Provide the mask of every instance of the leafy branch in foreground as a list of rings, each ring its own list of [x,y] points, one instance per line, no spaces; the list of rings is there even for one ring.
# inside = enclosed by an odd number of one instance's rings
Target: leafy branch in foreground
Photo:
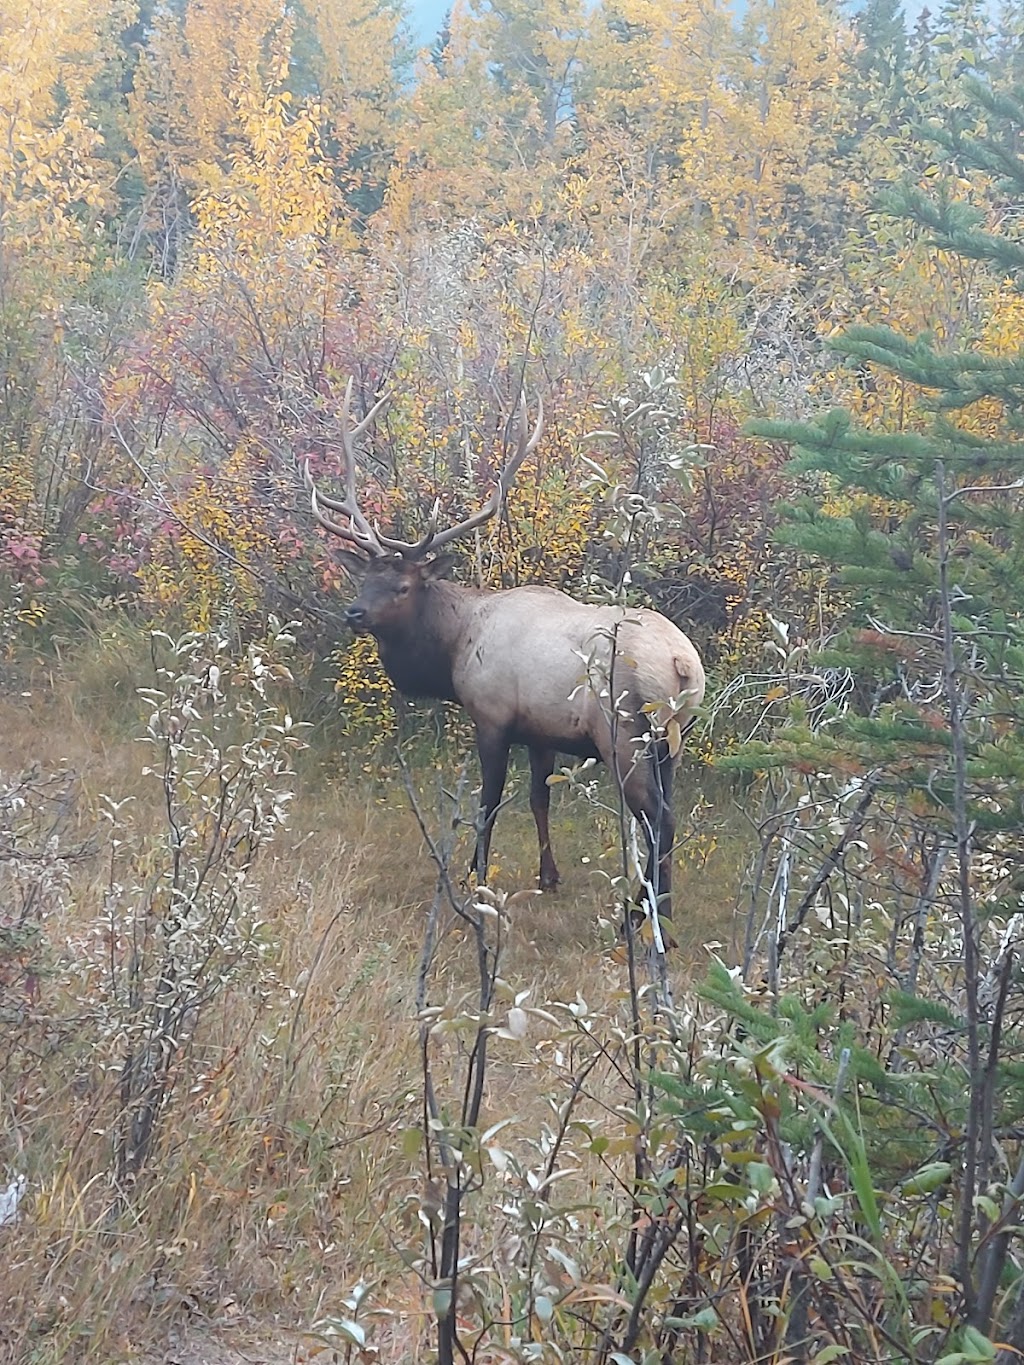
[[[242,661],[232,661],[225,640],[190,634],[177,641],[154,634],[152,648],[155,685],[139,692],[152,709],[142,741],[151,755],[142,775],[159,784],[165,829],[160,844],[133,841],[125,802],[106,798],[106,815],[113,828],[93,1007],[106,1054],[104,1065],[117,1073],[118,1115],[113,1131],[114,1178],[121,1197],[126,1199],[152,1156],[161,1118],[171,1100],[199,1022],[214,1001],[259,962],[265,949],[258,904],[249,883],[254,861],[284,823],[291,794],[291,756],[301,743],[291,721],[271,699],[270,689],[290,677],[278,654],[292,638],[274,622],[267,647],[250,646]]]

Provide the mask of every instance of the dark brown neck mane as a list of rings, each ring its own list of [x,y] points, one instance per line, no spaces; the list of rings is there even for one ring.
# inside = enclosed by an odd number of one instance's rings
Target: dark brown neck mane
[[[378,636],[379,653],[384,669],[399,691],[410,697],[458,701],[452,679],[453,658],[461,628],[461,615],[469,597],[476,595],[478,590],[444,581],[425,582],[420,589],[420,609],[414,622],[388,629]]]

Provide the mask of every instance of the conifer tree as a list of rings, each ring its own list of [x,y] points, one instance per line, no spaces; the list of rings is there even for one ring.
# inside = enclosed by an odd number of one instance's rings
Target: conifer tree
[[[905,829],[941,852],[932,892],[938,913],[953,916],[962,954],[957,987],[966,1082],[957,1151],[962,1177],[957,1196],[954,1270],[961,1292],[960,1321],[991,1334],[1001,1276],[1009,1275],[1002,1221],[1017,1223],[1024,1164],[1019,1147],[997,1147],[993,1132],[1016,1130],[1024,1113],[1019,1074],[1021,1034],[1009,1026],[1005,995],[988,992],[993,937],[987,919],[1013,922],[1024,903],[1024,790],[1024,368],[1024,243],[1009,208],[1024,200],[1024,161],[1018,151],[1024,126],[1024,101],[975,79],[966,85],[968,113],[926,130],[934,157],[949,173],[930,194],[912,182],[889,194],[885,207],[908,221],[933,249],[963,261],[964,296],[956,328],[911,338],[882,325],[852,327],[836,344],[863,383],[882,393],[881,417],[861,427],[843,410],[810,424],[760,423],[758,432],[795,446],[794,467],[815,491],[794,509],[785,535],[801,550],[828,564],[845,603],[845,625],[832,644],[829,661],[851,669],[860,703],[822,726],[796,725],[743,761],[860,775],[877,791],[889,829]],[[1024,1305],[997,1329],[1018,1348],[1024,1343]],[[972,185],[1002,200],[1003,212],[986,215],[963,188]],[[977,1196],[1001,1185],[1007,1202],[998,1219]],[[1016,946],[1008,928],[1001,957],[1009,982]]]

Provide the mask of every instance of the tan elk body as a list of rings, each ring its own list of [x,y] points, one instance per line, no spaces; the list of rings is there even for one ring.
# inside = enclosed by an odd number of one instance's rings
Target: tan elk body
[[[305,475],[319,522],[362,552],[342,551],[343,562],[361,581],[361,592],[344,614],[352,629],[375,636],[384,669],[403,694],[461,702],[474,722],[482,772],[481,821],[474,866],[479,878],[486,877],[491,829],[505,784],[510,746],[526,746],[531,764],[531,806],[539,832],[541,889],[553,889],[559,880],[548,831],[549,784],[558,753],[601,760],[611,769],[644,832],[650,853],[646,877],[663,915],[669,915],[673,837],[672,782],[679,736],[703,698],[705,682],[701,660],[691,640],[666,618],[652,610],[582,604],[558,590],[537,586],[498,590],[477,589],[444,580],[451,558],[435,552],[495,514],[518,468],[540,440],[541,418],[530,436],[521,410],[517,451],[503,471],[488,505],[465,521],[439,533],[436,508],[426,535],[417,544],[395,541],[369,525],[356,503],[354,441],[384,404],[379,402],[356,429],[349,428],[350,384],[343,416],[346,498],[328,498],[314,488],[307,463]],[[347,525],[325,514],[324,507],[345,514]]]

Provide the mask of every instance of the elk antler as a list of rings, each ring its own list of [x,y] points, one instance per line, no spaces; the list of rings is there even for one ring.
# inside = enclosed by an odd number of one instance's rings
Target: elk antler
[[[303,481],[310,494],[313,515],[322,527],[348,541],[373,558],[387,556],[388,548],[375,529],[360,511],[356,496],[356,467],[354,443],[356,439],[366,431],[376,417],[390,403],[390,395],[386,394],[377,401],[358,425],[351,426],[351,403],[353,388],[353,378],[349,376],[342,408],[341,431],[345,488],[345,499],[336,499],[318,491],[313,480],[308,457],[303,463]],[[326,515],[323,508],[342,513],[349,520],[347,526]]]
[[[538,416],[531,435],[529,428],[525,392],[520,392],[517,446],[515,453],[502,470],[489,499],[478,511],[462,521],[438,534],[436,530],[437,508],[436,503],[428,533],[415,549],[419,554],[427,550],[436,551],[490,520],[501,507],[520,467],[537,447],[543,430],[543,402],[538,398]]]
[[[472,531],[493,517],[503,503],[521,465],[536,448],[543,430],[543,403],[538,400],[538,416],[532,434],[529,430],[525,393],[520,394],[517,445],[515,453],[502,470],[489,499],[478,511],[454,526],[438,532],[439,501],[435,501],[425,533],[418,542],[407,542],[384,535],[366,519],[360,510],[356,499],[354,442],[390,400],[390,394],[381,398],[354,429],[350,424],[350,411],[353,380],[349,378],[342,410],[342,439],[344,458],[345,498],[337,499],[317,492],[307,459],[304,464],[303,479],[310,493],[313,515],[325,529],[340,536],[374,559],[395,553],[410,561],[418,560]],[[325,515],[323,507],[338,512],[348,518],[347,526]]]

